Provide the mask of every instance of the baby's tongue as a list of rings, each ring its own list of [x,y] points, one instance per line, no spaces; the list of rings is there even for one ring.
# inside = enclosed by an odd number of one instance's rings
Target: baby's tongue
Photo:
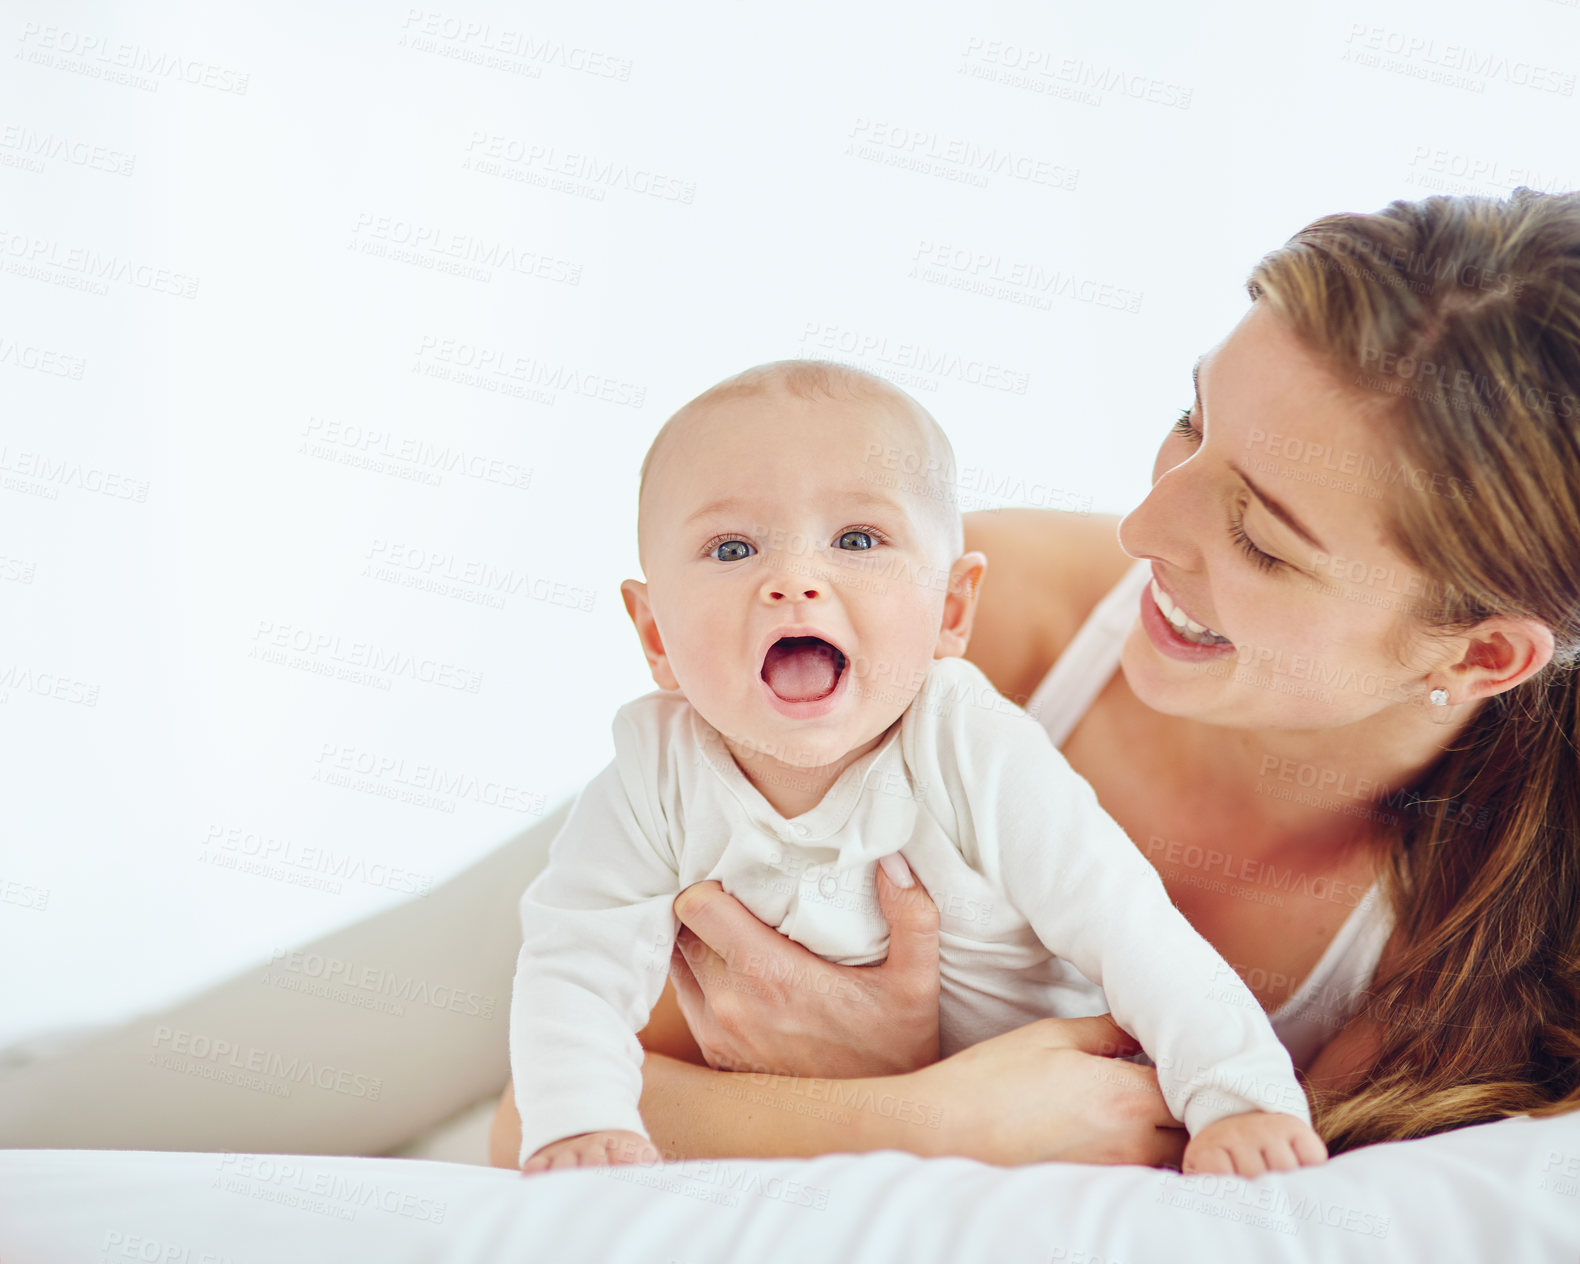
[[[837,681],[836,649],[818,638],[798,637],[781,639],[768,650],[761,675],[780,698],[787,701],[808,701],[820,698],[832,691]]]

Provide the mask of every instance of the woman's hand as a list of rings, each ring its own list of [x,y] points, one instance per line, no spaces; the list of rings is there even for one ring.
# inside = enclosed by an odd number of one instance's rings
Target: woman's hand
[[[1155,1070],[1117,1059],[1139,1049],[1137,1042],[1116,1025],[1110,1015],[1074,1019],[1046,1018],[981,1042],[907,1076],[907,1095],[940,1116],[937,1139],[926,1148],[933,1153],[961,1155],[1004,1166],[1050,1161],[1179,1166],[1188,1135],[1169,1112],[1157,1083]]]
[[[939,1057],[938,913],[935,904],[896,852],[897,869],[913,881],[908,888],[897,886],[881,862],[876,879],[878,902],[890,930],[889,956],[879,965],[841,966],[829,963],[757,919],[715,881],[693,884],[677,897],[674,908],[682,923],[669,970],[679,1005],[708,1065],[715,1069],[848,1078],[904,1073],[934,1063]]]

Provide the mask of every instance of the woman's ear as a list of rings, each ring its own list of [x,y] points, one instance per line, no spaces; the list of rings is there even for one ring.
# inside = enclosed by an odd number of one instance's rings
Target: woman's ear
[[[1552,659],[1555,645],[1551,628],[1537,619],[1497,616],[1485,621],[1458,639],[1463,649],[1461,658],[1442,670],[1452,702],[1459,703],[1492,697],[1518,685],[1547,665]]]
[[[938,641],[934,653],[935,658],[963,656],[968,643],[977,606],[980,587],[988,565],[984,553],[973,551],[962,554],[952,565]]]
[[[621,583],[621,592],[625,607],[635,627],[653,679],[660,689],[678,691],[680,686],[669,665],[657,624],[653,615],[645,583],[630,578]]]

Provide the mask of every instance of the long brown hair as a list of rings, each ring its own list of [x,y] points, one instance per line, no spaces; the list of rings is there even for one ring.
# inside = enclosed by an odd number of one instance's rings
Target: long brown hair
[[[1462,633],[1495,613],[1535,618],[1553,630],[1554,660],[1517,686],[1481,702],[1466,727],[1411,788],[1380,875],[1396,927],[1360,1015],[1381,1037],[1368,1074],[1342,1091],[1313,1094],[1314,1122],[1333,1152],[1519,1114],[1546,1115],[1580,1108],[1580,653],[1580,193],[1544,194],[1520,187],[1507,198],[1434,196],[1367,214],[1335,214],[1316,220],[1258,263],[1246,283],[1251,296],[1284,316],[1299,339],[1358,392],[1377,391],[1394,453],[1427,477],[1402,480],[1386,504],[1392,544],[1430,580],[1414,611],[1428,629]]]

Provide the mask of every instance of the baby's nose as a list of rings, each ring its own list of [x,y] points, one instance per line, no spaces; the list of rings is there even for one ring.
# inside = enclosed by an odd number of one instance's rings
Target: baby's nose
[[[793,599],[816,600],[822,596],[820,587],[800,587],[792,585],[768,583],[764,585],[763,594],[771,602],[775,602]]]

